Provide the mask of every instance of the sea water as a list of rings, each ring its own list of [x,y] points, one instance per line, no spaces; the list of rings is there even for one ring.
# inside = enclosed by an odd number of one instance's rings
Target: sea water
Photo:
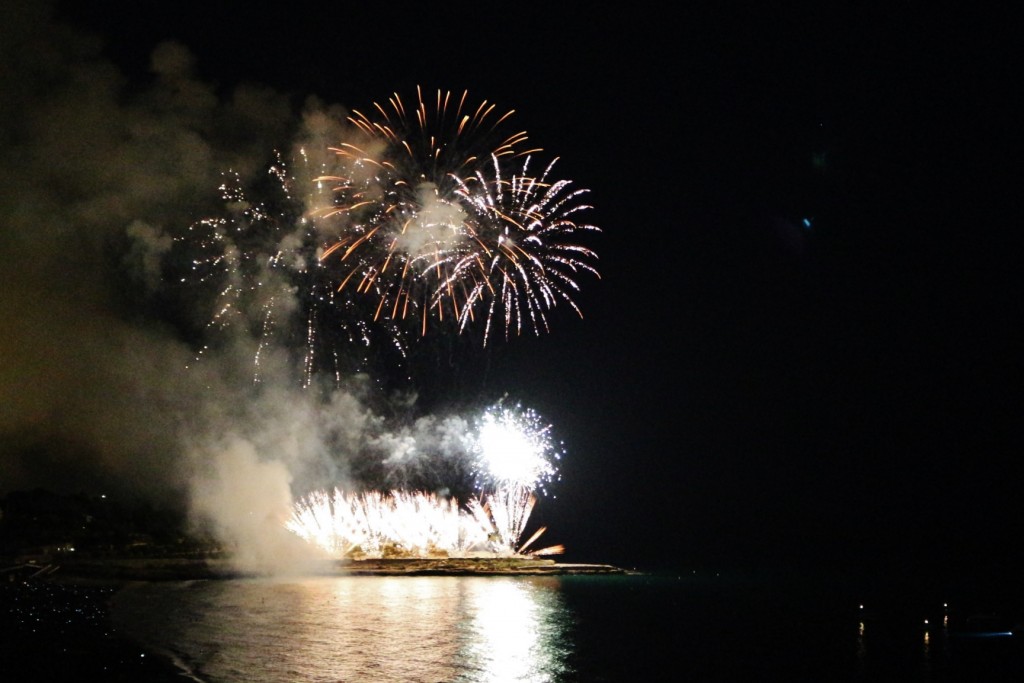
[[[608,576],[363,576],[136,583],[118,592],[112,607],[116,625],[143,645],[171,656],[193,679],[209,683],[319,681],[421,682],[817,681],[928,681],[1019,680],[1024,662],[1018,636],[968,637],[953,627],[949,605],[862,605],[853,595],[713,577],[654,575]]]

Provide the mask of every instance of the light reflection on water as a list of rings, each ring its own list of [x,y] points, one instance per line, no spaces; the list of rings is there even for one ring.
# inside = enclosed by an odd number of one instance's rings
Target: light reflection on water
[[[888,681],[1021,681],[1024,652],[1018,637],[959,638],[946,618],[931,618],[917,606],[883,595],[876,608],[864,611],[845,591],[751,581],[708,579],[685,580],[679,576],[569,576],[549,577],[353,577],[134,584],[115,595],[113,614],[118,632],[176,656],[204,683],[268,683],[306,681],[464,683],[511,681],[559,683],[689,681]]]
[[[153,648],[171,653],[201,680],[213,682],[330,681],[556,681],[567,673],[572,621],[556,577],[327,577],[290,580],[249,580],[135,584],[118,594],[113,615],[120,628]]]

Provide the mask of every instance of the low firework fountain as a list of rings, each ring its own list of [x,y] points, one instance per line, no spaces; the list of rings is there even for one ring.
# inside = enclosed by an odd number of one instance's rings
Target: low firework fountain
[[[545,530],[543,526],[524,542],[519,542],[536,501],[535,492],[557,475],[553,460],[559,457],[550,436],[550,427],[541,425],[539,416],[531,410],[507,408],[499,404],[483,413],[472,441],[479,492],[462,508],[456,500],[424,492],[352,493],[338,489],[313,492],[296,503],[286,528],[334,557],[370,558],[391,557],[451,557],[549,555],[564,552],[561,544],[527,552]]]

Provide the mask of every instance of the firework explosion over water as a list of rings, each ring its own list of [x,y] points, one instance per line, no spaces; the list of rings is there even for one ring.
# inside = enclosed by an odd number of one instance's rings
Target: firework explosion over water
[[[382,363],[406,363],[409,345],[427,334],[477,334],[485,347],[498,328],[506,341],[519,334],[550,332],[549,315],[559,303],[582,315],[574,299],[580,276],[597,276],[595,253],[578,240],[599,229],[576,218],[591,207],[580,202],[588,190],[572,188],[572,181],[553,178],[554,160],[533,176],[530,162],[540,149],[526,149],[526,131],[504,133],[513,111],[497,116],[495,105],[485,101],[470,108],[467,95],[438,91],[431,101],[418,89],[411,113],[396,93],[386,107],[375,103],[376,119],[356,111],[336,135],[343,141],[325,148],[321,138],[299,147],[291,163],[276,152],[265,176],[248,188],[238,173],[229,173],[220,188],[224,204],[220,214],[197,221],[177,241],[175,257],[188,268],[180,280],[219,292],[211,327],[242,326],[256,339],[254,359],[259,380],[262,356],[270,347],[300,346],[303,381],[307,387],[321,371],[338,377],[366,368],[368,354],[338,347],[383,347]]]
[[[296,117],[290,98],[260,86],[242,85],[222,97],[194,74],[194,58],[186,47],[168,41],[152,51],[150,82],[129,89],[121,72],[100,55],[98,43],[40,12],[13,13],[0,32],[11,69],[0,74],[6,100],[2,115],[5,193],[0,203],[7,233],[0,354],[5,360],[0,427],[0,481],[7,490],[45,486],[74,491],[98,490],[183,508],[199,530],[233,551],[240,566],[269,571],[314,547],[284,525],[318,498],[449,515],[457,519],[462,541],[403,541],[408,548],[477,548],[516,553],[533,546],[519,538],[535,499],[555,477],[556,448],[547,450],[526,479],[508,478],[478,445],[487,440],[483,416],[508,409],[522,418],[530,413],[513,402],[423,410],[416,379],[416,351],[443,340],[464,339],[466,353],[488,351],[557,329],[556,314],[578,315],[577,295],[584,282],[596,280],[596,255],[585,243],[598,229],[582,221],[585,191],[556,176],[556,165],[528,142],[512,111],[457,91],[423,89],[351,111],[310,97]],[[402,391],[382,390],[384,376],[400,378]],[[550,433],[527,418],[523,434]]]
[[[339,199],[327,215],[345,215],[352,221],[342,236],[324,251],[322,258],[337,264],[340,279],[339,292],[350,286],[375,302],[374,319],[412,320],[425,335],[431,318],[442,324],[446,315],[462,329],[479,319],[484,326],[483,341],[486,345],[495,319],[501,320],[506,338],[528,327],[535,332],[548,331],[547,311],[562,301],[579,312],[573,300],[579,274],[595,275],[593,251],[577,243],[579,233],[597,228],[576,222],[575,215],[589,207],[577,202],[587,190],[573,190],[570,181],[550,179],[554,161],[537,176],[530,175],[530,154],[541,150],[523,150],[526,133],[499,134],[511,111],[494,119],[495,105],[485,102],[467,108],[467,92],[457,96],[439,90],[430,106],[418,90],[412,126],[409,120],[413,115],[396,93],[386,107],[376,104],[377,118],[357,112],[348,119],[366,137],[357,144],[345,143],[335,149],[344,175],[321,178],[332,183]],[[504,169],[505,159],[523,159],[521,168]]]
[[[548,329],[548,313],[560,301],[580,313],[572,298],[578,274],[596,275],[593,251],[576,243],[575,234],[598,230],[571,218],[589,207],[576,202],[586,191],[570,189],[570,181],[550,179],[553,163],[538,178],[528,175],[531,156],[541,150],[524,148],[526,132],[502,133],[513,112],[494,117],[495,106],[486,102],[467,109],[467,95],[439,91],[430,106],[419,89],[412,113],[396,93],[374,118],[355,111],[336,145],[312,150],[316,140],[298,147],[294,164],[276,154],[263,179],[249,187],[238,173],[229,173],[220,188],[224,206],[220,214],[196,221],[177,240],[170,256],[189,266],[178,278],[187,290],[216,290],[215,306],[198,355],[200,359],[219,341],[218,333],[233,330],[253,339],[254,381],[264,382],[267,356],[297,348],[302,386],[308,390],[325,373],[338,385],[358,371],[373,371],[367,355],[352,350],[383,345],[391,351],[387,362],[408,361],[407,348],[429,334],[461,334],[479,325],[481,344],[486,346],[497,318],[506,341],[526,329],[537,334]],[[453,482],[433,481],[429,491],[392,490],[385,496],[376,491],[309,493],[297,506],[287,528],[331,553],[379,555],[386,547],[410,554],[426,552],[516,551],[535,499],[534,489],[556,473],[544,443],[549,434],[530,410],[517,416],[501,405],[485,413],[477,435],[465,435],[477,460],[449,467],[460,456],[450,447],[434,455],[438,471],[473,471],[477,485],[461,510],[457,500],[434,492],[451,492]],[[400,458],[385,457],[384,469],[393,473]],[[381,477],[370,476],[360,486],[381,487]],[[409,521],[414,519],[438,520],[422,530]],[[515,170],[505,173],[505,162],[515,162]],[[404,450],[417,453],[415,439]]]
[[[590,207],[578,201],[587,191],[571,189],[571,181],[552,179],[553,161],[536,177],[529,174],[531,157],[542,150],[525,148],[526,132],[502,132],[514,112],[497,115],[494,104],[467,105],[467,95],[438,91],[429,104],[419,89],[411,112],[396,93],[386,107],[375,103],[376,118],[354,111],[335,146],[314,149],[315,141],[298,147],[292,164],[276,153],[264,179],[251,187],[235,172],[219,187],[225,204],[221,213],[195,222],[177,239],[173,256],[190,267],[179,278],[186,288],[213,289],[218,293],[199,359],[224,331],[236,328],[253,340],[254,381],[263,382],[266,356],[297,348],[302,387],[308,389],[325,374],[337,385],[356,372],[375,372],[370,358],[384,358],[387,364],[408,363],[408,348],[430,334],[455,335],[480,328],[479,340],[486,347],[496,324],[507,341],[526,330],[535,334],[549,331],[548,315],[559,302],[581,314],[573,298],[579,275],[596,275],[594,251],[577,243],[577,237],[598,229],[573,218]],[[466,436],[477,459],[469,465],[449,446],[434,467],[452,474],[474,471],[477,485],[462,508],[451,494],[452,482],[432,482],[428,491],[393,490],[382,496],[380,477],[370,477],[370,491],[313,491],[300,501],[286,527],[332,554],[424,553],[515,552],[536,499],[534,491],[556,473],[546,444],[549,431],[530,410],[517,415],[500,405],[484,413],[478,433]],[[394,471],[395,456],[387,456],[384,468]],[[381,345],[389,354],[361,352]]]

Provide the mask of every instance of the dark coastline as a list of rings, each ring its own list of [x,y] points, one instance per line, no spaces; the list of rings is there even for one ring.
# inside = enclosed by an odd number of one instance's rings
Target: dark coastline
[[[0,665],[6,681],[33,680],[56,682],[89,680],[161,683],[188,680],[183,672],[167,658],[145,650],[115,628],[110,618],[109,601],[123,583],[111,581],[68,580],[52,578],[27,578],[8,573],[0,586]]]
[[[611,565],[599,564],[558,563],[553,560],[524,557],[479,557],[463,558],[408,559],[404,558],[330,561],[302,568],[301,574],[323,576],[370,576],[476,575],[499,576],[605,574],[626,574],[631,572]],[[226,579],[258,577],[260,573],[240,570],[228,559],[165,559],[105,558],[90,560],[77,560],[54,566],[51,576],[68,580],[143,581],[176,580]]]

